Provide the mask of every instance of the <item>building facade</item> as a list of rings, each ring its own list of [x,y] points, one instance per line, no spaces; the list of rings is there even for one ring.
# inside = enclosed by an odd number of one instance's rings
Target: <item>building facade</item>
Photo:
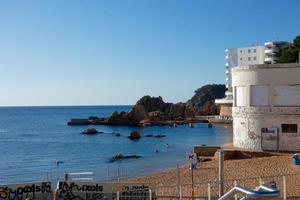
[[[300,151],[300,77],[300,63],[294,63],[292,64],[270,64],[256,65],[240,66],[232,68],[232,78],[233,100],[232,114],[233,118],[233,130],[234,134],[233,141],[234,146],[254,150],[283,151]]]
[[[230,111],[229,107],[232,107],[233,100],[232,79],[232,75],[231,73],[232,69],[238,66],[246,66],[264,64],[274,64],[277,60],[276,53],[282,49],[288,47],[291,43],[280,41],[270,41],[272,42],[267,42],[263,45],[259,45],[239,48],[230,48],[225,50],[225,56],[226,64],[225,62],[226,71],[225,69],[226,77],[226,86],[227,90],[225,98],[215,100],[215,103],[219,105],[221,110],[220,114],[220,118],[231,119],[232,113],[230,112],[222,112],[222,110]]]

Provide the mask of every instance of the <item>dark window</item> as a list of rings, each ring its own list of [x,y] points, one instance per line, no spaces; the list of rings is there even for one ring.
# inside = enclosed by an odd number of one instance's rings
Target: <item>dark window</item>
[[[257,57],[255,55],[253,59],[256,60]]]
[[[251,61],[251,57],[248,57],[248,61]]]
[[[250,50],[249,48],[248,53],[251,53],[251,49]]]
[[[253,52],[256,53],[256,49],[253,49]]]
[[[298,132],[297,129],[297,124],[282,124],[281,126],[283,134],[284,133],[297,133]]]
[[[240,50],[240,53],[242,53],[242,50]]]

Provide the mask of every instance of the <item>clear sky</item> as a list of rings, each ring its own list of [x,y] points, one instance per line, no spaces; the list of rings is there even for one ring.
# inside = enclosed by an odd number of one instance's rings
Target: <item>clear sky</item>
[[[1,0],[0,5],[0,105],[95,105],[134,104],[142,95],[162,96],[166,101],[173,102],[186,101],[193,95],[194,90],[207,83],[225,83],[224,49],[228,47],[239,47],[262,43],[269,40],[284,40],[291,41],[296,35],[300,34],[300,0],[277,1],[273,0],[251,0],[246,1],[232,0],[120,0],[45,0],[27,1]]]

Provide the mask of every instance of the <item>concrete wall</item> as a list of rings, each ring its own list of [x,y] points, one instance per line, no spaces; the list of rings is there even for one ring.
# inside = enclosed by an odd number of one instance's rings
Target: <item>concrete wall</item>
[[[278,86],[291,87],[300,86],[300,64],[275,64],[273,65],[260,65],[240,67],[233,68],[232,73],[232,81],[233,88],[240,87],[245,87],[245,94],[244,96],[245,106],[237,106],[236,101],[236,92],[234,89],[234,103],[232,112],[233,114],[233,129],[234,135],[233,140],[234,146],[244,148],[257,150],[267,149],[285,151],[300,151],[300,106],[288,106],[275,104],[277,96],[275,90]],[[251,105],[251,99],[256,98],[263,98],[259,96],[260,92],[251,94],[251,86],[264,85],[269,88],[268,94],[269,96],[267,105],[261,106],[255,106]],[[262,140],[262,128],[274,128],[278,130],[278,138],[271,136],[267,139]],[[298,133],[282,133],[281,126],[283,124],[298,124]],[[298,102],[300,97],[291,95],[282,100],[284,104],[291,102]],[[252,95],[258,95],[257,97],[253,97]]]

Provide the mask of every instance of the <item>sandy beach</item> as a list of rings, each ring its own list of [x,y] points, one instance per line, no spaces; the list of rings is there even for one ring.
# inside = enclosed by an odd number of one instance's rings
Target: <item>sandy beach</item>
[[[224,163],[224,187],[225,191],[231,188],[234,184],[235,179],[239,185],[251,188],[254,188],[259,185],[260,177],[264,183],[274,180],[277,184],[281,193],[281,198],[283,195],[283,176],[286,176],[287,192],[287,197],[293,197],[297,196],[300,200],[300,167],[293,166],[291,155],[284,155],[267,157],[235,160],[226,160]],[[198,169],[194,170],[194,192],[196,197],[203,197],[207,196],[208,186],[209,182],[211,185],[211,195],[217,195],[217,189],[216,180],[218,172],[217,167],[217,159],[214,158],[212,161],[201,163]],[[161,196],[171,195],[175,197],[176,191],[177,169],[173,169],[171,170],[131,179],[128,181],[133,182],[153,183],[157,188],[157,194]],[[180,166],[180,179],[184,196],[191,196],[192,187],[191,186],[191,172],[186,164],[186,166]]]

